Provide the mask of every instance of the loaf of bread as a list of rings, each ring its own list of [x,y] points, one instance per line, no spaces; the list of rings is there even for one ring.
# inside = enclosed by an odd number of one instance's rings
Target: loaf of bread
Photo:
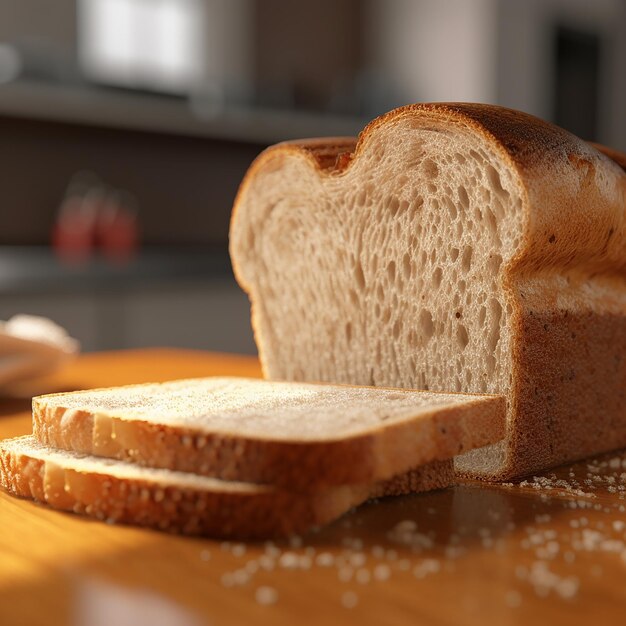
[[[214,377],[37,396],[33,401],[33,432],[39,443],[80,453],[131,461],[146,466],[193,473],[233,481],[263,483],[300,492],[315,491],[325,487],[351,484],[373,485],[433,461],[450,459],[461,452],[496,442],[504,436],[505,404],[503,397],[423,392],[330,385],[289,383],[240,378]],[[395,479],[393,491],[400,491],[400,479]]]
[[[230,250],[237,279],[250,298],[255,335],[266,376],[273,379],[333,382],[430,390],[503,394],[507,399],[507,436],[502,442],[464,454],[454,461],[459,472],[489,479],[509,478],[626,445],[626,174],[618,164],[626,164],[626,156],[604,148],[607,155],[564,130],[526,114],[496,106],[473,104],[427,104],[402,107],[371,122],[356,140],[342,138],[283,143],[268,149],[252,164],[240,188],[232,217]]]
[[[365,500],[386,493],[427,490],[448,486],[453,476],[452,463],[434,462],[410,473],[410,483],[405,477],[378,485],[339,486],[307,494],[279,489],[274,486],[225,481],[188,473],[142,467],[133,463],[111,460],[47,447],[28,436],[0,442],[0,484],[11,493],[45,503],[56,509],[74,512],[110,522],[133,524],[178,533],[207,535],[224,538],[256,539],[300,533],[330,522]]]

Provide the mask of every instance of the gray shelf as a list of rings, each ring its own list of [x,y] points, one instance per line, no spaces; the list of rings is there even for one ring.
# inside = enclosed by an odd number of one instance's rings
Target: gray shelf
[[[48,246],[35,246],[19,247],[5,246],[0,248],[0,296],[36,293],[71,293],[129,289],[139,286],[159,285],[182,281],[199,281],[209,279],[224,279],[233,281],[230,261],[226,250],[212,250],[168,248],[145,248],[127,263],[118,263],[97,255],[83,264],[70,264],[59,259]]]
[[[0,114],[23,118],[92,125],[266,144],[292,139],[321,136],[353,136],[359,133],[367,121],[353,117],[253,108],[202,109],[198,107],[192,108],[187,100],[88,86],[70,86],[30,81],[17,81],[0,86]]]

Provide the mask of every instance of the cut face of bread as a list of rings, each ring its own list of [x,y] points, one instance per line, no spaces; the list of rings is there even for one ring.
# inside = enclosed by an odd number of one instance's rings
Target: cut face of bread
[[[626,402],[623,391],[626,380],[626,174],[595,149],[562,130],[521,113],[486,105],[418,105],[399,109],[372,122],[351,147],[337,146],[335,168],[328,166],[333,139],[279,145],[264,152],[250,168],[236,200],[231,229],[231,255],[238,280],[250,296],[255,334],[266,376],[278,379],[323,381],[444,391],[496,393],[508,396],[508,435],[506,441],[457,458],[460,471],[495,478],[509,477],[626,444]]]
[[[230,482],[169,470],[144,468],[134,464],[48,448],[29,436],[0,441],[0,484],[13,494],[46,503],[56,509],[75,512],[111,522],[134,524],[168,531],[228,538],[257,539],[304,532],[312,527],[328,523],[369,498],[380,496],[381,492],[431,489],[449,485],[453,474],[451,462],[437,462],[412,472],[412,483],[390,481],[389,485],[336,487],[311,494],[285,491],[274,487],[247,483]]]
[[[40,396],[33,400],[33,431],[39,442],[68,450],[133,461],[150,466],[214,476],[224,479],[266,483],[309,492],[329,485],[374,484],[435,460],[446,460],[463,451],[492,443],[503,437],[506,407],[502,397],[424,392],[347,386],[264,381],[255,379],[214,377]]]

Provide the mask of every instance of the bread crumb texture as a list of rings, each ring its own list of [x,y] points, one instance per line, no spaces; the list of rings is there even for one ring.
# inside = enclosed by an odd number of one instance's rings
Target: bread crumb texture
[[[325,381],[431,390],[500,393],[509,399],[507,441],[457,457],[458,471],[497,480],[539,471],[553,465],[626,445],[626,284],[626,173],[592,146],[561,129],[526,114],[495,106],[472,104],[435,104],[407,106],[376,119],[363,131],[346,167],[321,170],[309,153],[295,143],[269,149],[252,165],[241,187],[233,213],[230,248],[237,279],[250,296],[255,335],[266,375],[275,379]]]

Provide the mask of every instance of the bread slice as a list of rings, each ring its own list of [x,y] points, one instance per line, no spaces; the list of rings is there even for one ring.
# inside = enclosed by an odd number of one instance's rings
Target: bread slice
[[[132,461],[140,464],[233,480],[265,483],[308,492],[332,485],[374,484],[435,460],[449,459],[460,452],[496,441],[504,435],[505,405],[503,397],[423,392],[374,388],[276,382],[242,378],[213,377],[39,396],[33,399],[33,433],[42,444],[89,454]]]
[[[508,399],[507,440],[458,457],[455,462],[460,472],[491,479],[510,478],[626,444],[626,174],[620,167],[626,157],[608,149],[612,160],[570,133],[524,113],[489,105],[471,104],[425,104],[402,107],[374,120],[355,141],[325,139],[279,144],[259,155],[240,186],[232,218],[230,248],[236,277],[251,299],[253,324],[265,375],[272,379],[305,380],[450,391],[504,394]]]
[[[144,468],[135,464],[62,451],[42,445],[30,436],[0,441],[0,484],[11,493],[43,502],[56,509],[78,513],[106,521],[132,524],[185,534],[202,534],[223,538],[256,539],[306,532],[312,527],[327,524],[370,497],[378,497],[383,492],[432,489],[447,486],[453,477],[452,463],[435,462],[411,473],[412,483],[390,481],[388,486],[340,486],[310,494],[281,490],[271,486],[237,482],[230,482],[169,470]]]

